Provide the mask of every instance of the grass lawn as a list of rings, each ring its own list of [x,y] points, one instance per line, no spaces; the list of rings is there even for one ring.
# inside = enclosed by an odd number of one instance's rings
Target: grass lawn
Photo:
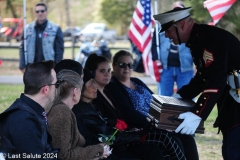
[[[15,59],[18,61],[2,61],[2,65],[0,67],[0,75],[22,75],[22,72],[18,69],[19,67],[19,61],[18,63],[19,55],[19,50],[17,49],[2,49],[1,47],[0,52],[0,61],[2,58],[7,59]],[[72,49],[70,48],[66,48],[64,54],[64,59],[73,59],[72,53]],[[75,55],[74,53],[75,58],[79,50],[78,48],[75,48],[74,51]],[[111,53],[113,54],[117,52],[119,50],[115,49],[111,49]]]
[[[1,48],[0,51],[0,59],[3,58],[7,58],[11,59],[11,58],[15,59],[19,59],[19,49],[16,48],[10,49]],[[80,48],[75,48],[73,52],[72,49],[73,48],[65,48],[64,53],[64,59],[71,59],[73,58],[73,54],[74,52],[74,56],[75,58],[78,53],[79,49]],[[118,50],[115,49],[112,49],[111,52],[114,53]]]
[[[0,59],[3,58],[10,58],[19,59],[19,48],[1,48],[0,51]],[[73,48],[65,48],[64,51],[64,59],[73,59],[73,54],[75,58],[79,50],[79,48],[74,48],[74,50],[71,49]],[[126,48],[130,48],[130,44],[129,41],[117,41],[117,42],[113,44],[109,44],[108,47]],[[111,53],[114,54],[117,50],[115,49],[111,49]],[[66,42],[64,43],[68,43],[70,42]],[[70,44],[71,46],[71,43]]]
[[[19,49],[15,48],[7,49],[9,48],[4,48],[2,49],[1,47],[0,52],[0,59],[2,58],[15,59],[19,59]],[[73,55],[72,53],[72,49],[70,48],[66,48],[64,52],[64,59],[72,59]],[[74,50],[74,56],[76,57],[77,54],[79,50],[80,49],[76,48]]]
[[[19,96],[23,91],[24,88],[23,85],[12,85],[0,84],[0,113],[1,113],[13,103],[15,99],[19,97]]]
[[[217,133],[217,129],[212,128],[213,123],[215,118],[217,114],[216,107],[215,107],[211,113],[208,119],[205,123],[205,134],[196,134],[195,137],[199,153],[199,156],[200,160],[220,160],[222,159],[221,152],[221,143],[222,135],[220,134],[215,134]],[[12,85],[0,84],[0,113],[3,111],[13,103],[15,99],[19,97],[19,96],[23,91],[23,85]],[[157,92],[156,86],[149,86],[156,94],[156,90]]]

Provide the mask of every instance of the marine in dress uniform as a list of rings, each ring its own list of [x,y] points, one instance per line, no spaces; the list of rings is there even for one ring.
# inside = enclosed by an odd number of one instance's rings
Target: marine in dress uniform
[[[223,135],[223,140],[222,153],[224,159],[232,159],[230,160],[240,159],[240,93],[238,89],[240,84],[240,77],[239,73],[240,67],[240,42],[234,35],[225,30],[216,27],[203,24],[196,24],[190,17],[189,10],[192,8],[183,8],[185,9],[172,10],[168,12],[157,15],[153,17],[161,23],[162,31],[165,31],[165,36],[169,38],[173,38],[173,41],[179,44],[184,43],[189,47],[195,64],[197,69],[197,73],[188,84],[184,86],[177,92],[180,98],[192,99],[200,94],[200,96],[191,111],[181,114],[178,118],[185,119],[175,131],[184,134],[193,134],[198,126],[201,120],[205,121],[212,110],[215,104],[217,104],[218,110],[218,116],[214,125],[220,129]]]

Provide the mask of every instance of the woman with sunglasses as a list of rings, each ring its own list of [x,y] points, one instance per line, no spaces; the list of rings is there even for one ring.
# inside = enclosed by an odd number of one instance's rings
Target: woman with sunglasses
[[[136,124],[136,126],[143,127],[147,122],[146,118],[150,108],[150,100],[151,102],[153,92],[138,78],[132,77],[133,59],[132,55],[129,51],[121,50],[114,55],[113,60],[112,66],[113,70],[113,74],[110,83],[106,87],[110,92],[113,97],[116,101],[117,104],[123,108],[124,114],[126,116],[127,122],[129,121]],[[190,159],[199,160],[198,154],[197,147],[193,136],[189,135],[175,134],[175,132],[169,132],[172,136],[181,141],[184,149],[186,158]]]
[[[111,70],[109,62],[105,57],[96,55],[97,54],[91,54],[88,58],[85,65],[85,69],[90,70],[95,76],[94,80],[97,88],[97,98],[92,101],[92,102],[102,114],[107,120],[107,125],[111,126],[115,126],[117,119],[122,119],[126,121],[124,112],[121,110],[124,109],[120,107],[113,98],[108,90],[104,89],[109,82],[111,78]],[[146,122],[146,126],[141,127],[144,129],[137,129],[131,121],[127,122],[128,126],[128,130],[133,134],[143,136],[144,134],[145,141],[142,139],[141,143],[148,144],[156,144],[162,152],[165,158],[170,156],[172,160],[173,159],[185,159],[184,153],[181,148],[175,140],[167,131],[153,131],[153,132],[148,129],[154,126],[152,126]]]
[[[58,83],[56,91],[56,97],[52,107],[48,113],[49,132],[52,137],[52,144],[54,148],[61,149],[57,158],[68,160],[91,159],[106,158],[109,154],[109,146],[102,143],[95,145],[83,147],[85,144],[85,140],[83,136],[79,132],[77,126],[76,119],[74,114],[71,110],[73,106],[79,102],[81,94],[81,91],[83,83],[82,79],[79,74],[73,71],[64,69],[57,74]]]

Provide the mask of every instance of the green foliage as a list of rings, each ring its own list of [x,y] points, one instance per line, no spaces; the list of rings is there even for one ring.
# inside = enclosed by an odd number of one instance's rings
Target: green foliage
[[[240,39],[240,34],[239,36],[240,30],[240,23],[239,19],[240,15],[240,2],[238,1],[236,1],[220,20],[216,25],[216,26],[227,30],[232,33]],[[194,22],[207,24],[213,21],[207,9],[208,8],[204,8],[203,3],[206,0],[192,0],[190,1],[184,1],[186,7],[191,6],[192,6],[191,17],[196,21]]]
[[[203,2],[206,0],[190,0],[192,1],[188,1],[184,2],[186,7],[190,6],[194,9],[191,10],[191,16],[195,21],[195,22],[199,23],[203,23],[207,24],[207,23],[212,21],[212,19],[207,9],[205,7],[204,9]]]
[[[132,1],[133,0],[103,0],[102,5],[101,11],[100,12],[102,16],[109,24],[117,26],[121,26],[121,32],[125,32],[126,34],[127,29],[129,26],[130,25],[134,10],[136,6],[137,2],[136,0]]]
[[[234,34],[234,35],[238,37],[239,40],[240,38],[240,34],[239,36],[240,30],[240,23],[239,19],[240,15],[240,1],[236,1],[232,6],[226,13],[223,17],[219,22],[217,25],[218,26],[227,30]]]
[[[109,137],[111,137],[111,135],[97,134],[102,137],[99,137],[101,142],[107,144],[108,145],[112,145],[114,140],[117,138],[114,136],[113,136],[111,141],[108,141]]]
[[[71,22],[71,25],[79,26],[83,27],[89,23],[94,22],[107,22],[109,27],[114,28],[122,35],[126,34],[130,25],[133,13],[137,3],[137,0],[69,0],[69,10]],[[239,19],[240,15],[240,1],[236,1],[233,5],[219,22],[216,26],[223,28],[229,31],[240,38],[240,23]],[[55,23],[60,25],[63,30],[66,26],[66,10],[64,6],[66,0],[41,0],[48,4],[48,18]],[[202,23],[206,24],[212,21],[212,19],[207,9],[203,5],[204,0],[182,0],[186,7],[191,6],[193,7],[192,12],[191,10],[192,18],[198,23]],[[4,0],[0,2],[0,15],[2,18],[9,17],[23,17],[23,5],[22,7],[23,0]],[[35,19],[34,12],[34,6],[39,0],[26,0],[27,4],[27,24]],[[157,0],[160,13],[166,11],[170,9],[171,5],[174,0]],[[154,3],[154,0],[151,1]]]

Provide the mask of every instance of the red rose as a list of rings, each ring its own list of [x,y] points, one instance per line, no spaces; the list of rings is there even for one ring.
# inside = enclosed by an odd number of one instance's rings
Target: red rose
[[[127,129],[127,124],[123,121],[119,119],[117,119],[117,122],[115,126],[116,130],[115,131],[111,136],[109,139],[108,138],[106,142],[110,143],[109,142],[111,143],[109,144],[113,144],[112,140],[113,138],[116,139],[114,138],[116,134],[119,130],[122,131],[126,129]],[[105,137],[103,137],[105,140],[106,138],[106,136],[104,135],[100,135]],[[102,137],[100,137],[101,139],[102,139]],[[99,140],[101,141],[103,140],[101,140]]]
[[[127,124],[123,121],[119,119],[117,119],[117,122],[115,127],[119,130],[122,131],[126,129],[127,128]]]

